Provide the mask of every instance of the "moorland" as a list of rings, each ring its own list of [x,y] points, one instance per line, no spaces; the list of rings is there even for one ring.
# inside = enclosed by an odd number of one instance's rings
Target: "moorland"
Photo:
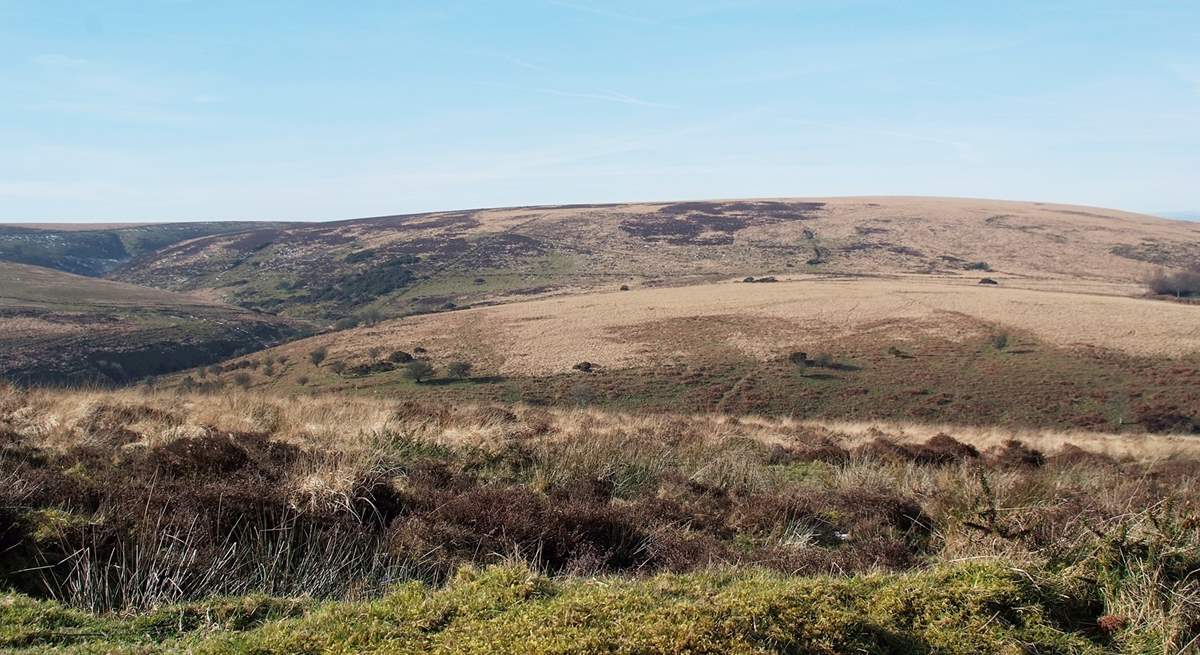
[[[603,653],[1183,653],[1200,642],[1200,225],[1090,207],[963,199],[881,197],[735,200],[481,209],[315,223],[29,226],[0,229],[0,449],[0,649],[5,652],[152,653],[440,652]]]

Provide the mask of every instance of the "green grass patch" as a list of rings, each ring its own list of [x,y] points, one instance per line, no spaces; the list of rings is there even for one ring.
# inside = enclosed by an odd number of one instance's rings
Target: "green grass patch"
[[[314,604],[257,597],[190,604],[131,618],[95,617],[16,595],[0,599],[0,646],[14,653],[154,652],[225,653],[578,653],[823,653],[1104,653],[1104,649],[1077,619],[1095,609],[1080,588],[997,564],[942,567],[910,574],[799,578],[744,570],[632,579],[545,578],[516,565],[464,570],[446,587],[438,589],[414,582],[404,585],[374,602]]]

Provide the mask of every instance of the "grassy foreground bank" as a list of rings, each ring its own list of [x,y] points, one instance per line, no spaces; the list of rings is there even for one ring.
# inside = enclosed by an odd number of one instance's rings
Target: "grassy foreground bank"
[[[360,603],[317,603],[255,596],[174,606],[127,618],[104,618],[16,595],[0,597],[0,644],[7,652],[136,653],[674,653],[1091,653],[1117,649],[1132,652],[1164,652],[1162,636],[1146,630],[1117,632],[1094,618],[1103,605],[1094,581],[1064,576],[1044,576],[998,563],[947,565],[920,572],[849,577],[794,577],[758,571],[711,572],[658,576],[636,580],[613,578],[546,578],[517,565],[462,570],[445,588],[434,589],[419,583],[403,584],[381,599]]]

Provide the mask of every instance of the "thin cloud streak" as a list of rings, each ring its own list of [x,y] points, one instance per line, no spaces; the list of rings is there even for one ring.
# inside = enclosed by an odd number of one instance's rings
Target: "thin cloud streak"
[[[547,4],[579,12],[626,21],[649,25],[657,24],[657,21],[647,18],[622,12],[618,12],[588,5],[562,0],[546,0]]]
[[[572,92],[554,89],[536,89],[542,93],[564,97],[599,100],[609,102],[631,105],[669,109],[679,109],[679,106],[645,100],[615,92],[590,93],[580,92]]]

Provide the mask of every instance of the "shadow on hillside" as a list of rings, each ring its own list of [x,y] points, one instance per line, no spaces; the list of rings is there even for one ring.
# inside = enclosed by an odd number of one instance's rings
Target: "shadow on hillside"
[[[496,375],[494,376],[483,376],[464,378],[452,378],[446,377],[423,380],[418,384],[434,386],[442,386],[456,384],[493,384],[503,382],[506,378]]]

